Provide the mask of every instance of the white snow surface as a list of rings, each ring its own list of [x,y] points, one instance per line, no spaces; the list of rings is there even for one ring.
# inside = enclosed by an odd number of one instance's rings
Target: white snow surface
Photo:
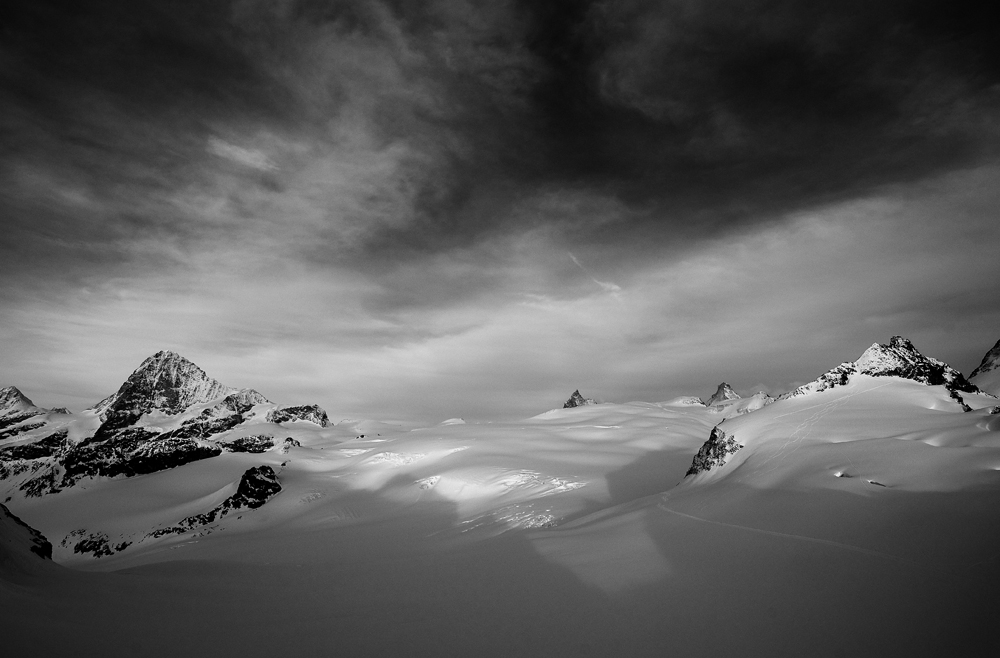
[[[232,453],[129,479],[91,478],[59,493],[29,499],[0,480],[0,501],[52,542],[56,564],[42,567],[22,556],[0,564],[0,637],[6,650],[84,655],[343,656],[886,656],[1000,655],[994,620],[1000,576],[1000,414],[989,414],[997,399],[968,393],[965,414],[942,386],[857,374],[845,385],[746,409],[749,398],[712,410],[686,397],[662,403],[605,404],[555,410],[519,422],[415,424],[352,420],[322,429],[304,422],[280,426],[264,422],[264,408],[223,438],[271,433],[277,445],[290,436],[302,446],[256,454]],[[259,464],[273,467],[283,490],[257,510],[242,509],[189,533],[147,538],[148,531],[208,511],[233,494],[242,473]],[[718,423],[743,446],[723,466],[685,478],[693,457]],[[131,542],[124,550],[100,559],[72,552],[80,532],[106,534],[111,544]],[[181,416],[145,417],[141,424],[173,427],[208,407],[198,404]],[[91,411],[58,420],[69,428],[96,422]]]

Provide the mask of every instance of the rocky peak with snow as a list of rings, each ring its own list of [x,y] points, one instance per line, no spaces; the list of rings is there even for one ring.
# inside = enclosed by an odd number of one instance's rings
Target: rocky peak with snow
[[[566,402],[563,408],[573,408],[581,406],[593,405],[597,402],[593,399],[584,398],[581,394],[579,390],[576,390]]]
[[[94,408],[104,422],[116,416],[119,422],[114,423],[118,427],[130,424],[129,419],[133,422],[144,414],[154,410],[160,410],[172,414],[180,412],[195,404],[207,402],[238,392],[235,388],[228,387],[209,377],[194,363],[175,353],[167,351],[160,351],[145,360],[122,385],[117,392],[99,403]]]
[[[25,396],[20,390],[13,386],[9,386],[4,388],[0,388],[0,415],[6,415],[12,413],[19,413],[38,409],[33,402]]]
[[[998,340],[991,350],[984,356],[980,365],[975,368],[970,375],[970,379],[974,378],[978,376],[995,370],[1000,369],[1000,340]]]
[[[740,397],[728,383],[722,381],[719,385],[716,391],[704,404],[707,406],[711,406],[724,401],[740,399]]]
[[[851,376],[857,374],[879,377],[898,377],[915,381],[928,385],[943,385],[954,399],[966,407],[959,392],[975,393],[980,390],[966,379],[961,373],[942,361],[924,356],[909,340],[899,336],[893,336],[888,344],[873,344],[854,362],[846,362],[829,371],[816,380],[783,395],[779,399],[820,391],[849,383]]]

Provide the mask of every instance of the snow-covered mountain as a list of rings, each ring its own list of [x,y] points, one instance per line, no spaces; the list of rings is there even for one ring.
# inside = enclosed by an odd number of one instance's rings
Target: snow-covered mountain
[[[983,358],[979,366],[973,370],[968,380],[982,390],[992,394],[1000,396],[1000,340],[990,349]]]
[[[961,373],[942,361],[923,356],[910,341],[899,336],[893,336],[888,344],[873,344],[855,362],[844,362],[813,381],[783,395],[778,398],[783,399],[823,391],[832,387],[846,385],[855,374],[876,377],[897,377],[911,380],[930,386],[943,386],[957,403],[966,408],[961,393],[976,393],[980,390],[968,381]]]
[[[160,471],[233,452],[255,453],[281,447],[275,437],[282,423],[303,422],[323,428],[330,424],[325,411],[315,405],[279,407],[255,390],[230,388],[209,377],[201,368],[176,353],[161,351],[145,360],[113,394],[82,414],[47,413],[35,407],[16,389],[5,389],[5,399],[11,411],[0,418],[17,420],[0,435],[11,440],[0,445],[0,486],[31,498],[56,493],[89,478],[131,477]]]
[[[225,388],[218,397],[182,407],[135,401],[132,425],[106,429],[96,412],[39,415],[41,426],[0,440],[0,498],[26,523],[52,541],[53,563],[26,551],[24,529],[17,530],[22,577],[0,554],[0,622],[5,646],[55,656],[69,647],[80,654],[343,655],[574,655],[683,656],[760,655],[994,656],[1000,652],[993,619],[1000,574],[995,538],[1000,535],[1000,405],[942,362],[922,356],[909,342],[896,337],[777,401],[762,393],[707,406],[691,395],[663,402],[585,404],[507,422],[418,424],[401,421],[352,420],[330,425],[324,411],[312,405],[279,406],[254,393]],[[63,493],[39,496],[20,486],[49,468]],[[187,450],[209,455],[180,463]],[[0,542],[9,536],[0,517]]]

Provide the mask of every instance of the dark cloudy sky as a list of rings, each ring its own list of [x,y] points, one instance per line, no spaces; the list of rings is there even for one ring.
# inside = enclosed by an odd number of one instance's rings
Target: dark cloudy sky
[[[574,389],[610,401],[659,401],[683,394],[707,395],[724,379],[742,392],[786,390],[898,333],[967,373],[1000,335],[1000,48],[985,3],[761,0],[559,1],[95,1],[76,4],[14,0],[0,12],[0,385],[15,384],[39,404],[83,408],[112,392],[143,358],[160,349],[177,350],[229,385],[256,387],[277,402],[319,402],[335,416],[489,419],[538,413],[560,404]]]

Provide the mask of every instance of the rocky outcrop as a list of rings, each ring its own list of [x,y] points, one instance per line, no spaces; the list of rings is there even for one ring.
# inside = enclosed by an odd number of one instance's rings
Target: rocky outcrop
[[[323,427],[329,426],[329,420],[326,412],[317,405],[305,405],[301,406],[292,406],[280,407],[273,409],[266,414],[265,421],[278,424],[288,422],[301,421],[305,421],[313,423]]]
[[[704,402],[705,406],[710,407],[720,402],[740,399],[740,397],[727,382],[721,382],[716,391],[708,400]]]
[[[155,410],[176,414],[196,404],[207,402],[239,392],[207,376],[204,371],[190,361],[173,352],[161,351],[146,359],[122,385],[116,393],[101,401],[94,408],[103,422],[102,430],[106,432],[130,426],[145,414]]]
[[[0,557],[5,553],[29,552],[42,559],[51,560],[53,547],[51,543],[37,530],[25,523],[15,515],[4,505],[0,503]]]
[[[281,491],[281,485],[271,466],[264,465],[248,469],[241,478],[235,493],[210,511],[183,519],[175,525],[153,531],[147,536],[155,538],[171,534],[179,534],[214,522],[223,518],[232,512],[242,509],[256,509],[265,504],[268,500]]]
[[[301,447],[301,443],[297,440],[291,437],[286,437],[283,442],[281,447],[279,451],[282,454],[288,454],[292,447]]]
[[[998,340],[991,350],[989,350],[980,363],[971,373],[969,378],[971,379],[995,370],[1000,369],[1000,340]]]
[[[593,405],[597,402],[593,399],[585,398],[581,395],[580,390],[576,390],[565,403],[563,408],[573,408],[581,406]]]
[[[0,389],[0,439],[6,438],[44,426],[44,422],[25,422],[45,414],[46,410],[39,408],[13,385]]]
[[[274,447],[273,435],[250,435],[227,441],[218,441],[217,444],[225,451],[229,452],[262,453]]]
[[[712,431],[709,438],[702,446],[694,458],[691,466],[684,477],[711,470],[724,465],[730,455],[734,454],[745,446],[736,441],[735,436],[728,435],[716,425]]]
[[[852,375],[858,374],[879,377],[900,377],[931,386],[936,385],[944,386],[950,394],[965,410],[969,410],[961,396],[960,392],[975,393],[980,392],[978,388],[967,380],[961,373],[942,361],[927,357],[920,353],[910,341],[895,335],[888,344],[872,344],[855,363],[846,362],[829,371],[816,380],[781,396],[777,399],[786,399],[800,395],[819,392],[838,386],[847,385]]]

